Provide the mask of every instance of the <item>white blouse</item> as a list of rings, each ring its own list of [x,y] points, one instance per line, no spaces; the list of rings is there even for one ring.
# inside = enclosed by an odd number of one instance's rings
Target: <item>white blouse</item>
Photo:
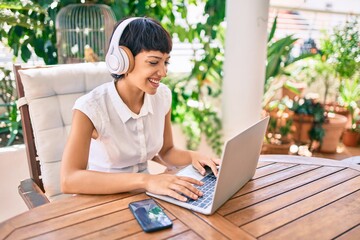
[[[90,149],[88,165],[88,169],[97,171],[110,172],[138,172],[147,169],[147,161],[153,158],[162,149],[165,123],[165,115],[170,111],[171,103],[171,92],[169,88],[163,84],[160,84],[155,95],[145,94],[144,102],[139,114],[133,113],[122,100],[116,90],[114,82],[110,82],[101,85],[85,95],[77,99],[73,108],[79,110],[89,117],[98,132],[98,137],[96,140],[92,139]]]

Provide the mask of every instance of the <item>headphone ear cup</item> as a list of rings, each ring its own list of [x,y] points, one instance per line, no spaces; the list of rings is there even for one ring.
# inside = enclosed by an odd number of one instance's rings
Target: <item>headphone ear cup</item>
[[[134,69],[135,61],[132,53],[129,48],[128,48],[124,46],[119,46],[120,53],[122,54],[122,58],[124,59],[124,68],[122,72],[122,74],[129,73]]]
[[[106,64],[109,71],[113,74],[121,75],[132,71],[135,63],[134,58],[131,51],[127,48],[123,46],[118,46],[123,32],[128,25],[133,21],[137,19],[142,19],[138,17],[133,17],[126,19],[117,26],[113,33],[105,59]]]
[[[114,52],[112,53],[108,52],[106,56],[105,61],[109,71],[114,74],[118,74],[120,68],[124,67],[122,66],[121,65],[120,58],[122,58],[123,57],[119,56],[119,53]]]

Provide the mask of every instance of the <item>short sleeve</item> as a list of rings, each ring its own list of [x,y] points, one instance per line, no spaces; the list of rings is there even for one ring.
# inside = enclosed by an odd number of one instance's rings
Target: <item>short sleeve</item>
[[[91,121],[98,132],[100,132],[102,128],[100,116],[103,115],[98,111],[102,110],[98,107],[97,101],[93,101],[91,92],[77,99],[73,107],[73,110],[78,110],[85,114]]]

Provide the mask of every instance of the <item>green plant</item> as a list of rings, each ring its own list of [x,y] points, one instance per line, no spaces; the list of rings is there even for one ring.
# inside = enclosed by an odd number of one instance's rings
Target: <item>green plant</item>
[[[353,131],[357,130],[356,117],[357,119],[358,109],[358,103],[360,100],[360,77],[359,75],[357,76],[351,80],[352,79],[347,79],[343,81],[340,87],[339,92],[339,103],[344,106],[348,109],[351,120],[351,128]]]
[[[217,155],[220,155],[222,150],[222,136],[221,132],[222,128],[221,121],[217,111],[214,106],[213,102],[216,101],[221,93],[221,89],[223,73],[222,69],[224,57],[224,41],[225,31],[221,24],[224,20],[225,12],[225,2],[218,0],[206,0],[204,7],[203,16],[206,20],[205,23],[198,22],[194,23],[187,22],[188,28],[176,28],[176,34],[181,41],[196,42],[202,47],[193,49],[193,67],[191,73],[180,81],[174,83],[173,88],[173,109],[172,107],[173,122],[181,123],[182,128],[188,139],[188,148],[192,149],[196,149],[199,145],[202,133],[206,136],[207,141]]]
[[[6,109],[4,113],[0,115],[0,131],[1,141],[3,145],[9,146],[13,144],[16,139],[22,137],[22,128],[19,111],[18,110],[15,102],[16,98],[15,83],[11,76],[11,71],[1,66],[0,71],[0,98],[2,102],[0,106]]]
[[[175,78],[170,79],[166,79],[166,82],[172,91],[172,122],[179,124],[187,137],[187,148],[192,149],[196,149],[200,144],[202,133],[206,136],[207,141],[215,153],[220,155],[222,150],[221,131],[221,121],[213,105],[204,103],[203,101],[198,101],[200,95],[197,87],[193,86],[197,84],[195,79],[190,80],[186,77],[179,80]]]
[[[270,118],[266,136],[266,140],[268,143],[280,145],[281,144],[289,144],[292,140],[290,134],[292,131],[292,122],[293,124],[292,112],[289,110],[292,105],[292,101],[287,97],[278,100],[274,100],[269,103],[266,110],[269,114]]]
[[[8,146],[12,145],[15,141],[16,139],[21,138],[22,138],[23,135],[20,114],[15,103],[13,102],[10,104],[0,104],[0,106],[5,106],[10,108],[10,111],[0,115],[0,135],[6,135],[6,139],[2,138],[1,141],[5,140],[6,141],[5,145]]]
[[[293,107],[292,105],[291,109],[295,114],[302,115],[312,116],[313,117],[313,121],[312,126],[308,133],[309,134],[310,142],[309,149],[314,151],[313,146],[314,141],[318,141],[321,145],[323,139],[325,135],[325,131],[322,125],[325,121],[326,120],[325,116],[325,112],[324,108],[322,104],[312,99],[304,98],[302,98],[298,100],[293,102]]]
[[[271,30],[268,37],[267,53],[266,70],[263,103],[263,107],[267,105],[271,100],[277,89],[281,88],[285,84],[278,77],[282,75],[288,76],[292,75],[287,71],[287,68],[296,62],[306,58],[316,55],[312,53],[303,53],[296,57],[292,56],[292,52],[295,42],[299,39],[292,36],[294,35],[290,35],[280,39],[274,40],[277,24],[277,17],[275,17]]]
[[[20,56],[23,61],[26,62],[31,58],[32,52],[43,59],[46,64],[53,64],[57,63],[56,39],[55,26],[55,19],[57,2],[53,1],[20,1],[8,0],[2,2],[0,5],[0,38],[2,43],[3,43],[12,49],[14,53],[14,57]]]
[[[308,85],[316,84],[321,87],[317,90],[319,93],[323,91],[322,96],[322,103],[326,104],[329,100],[329,96],[332,96],[337,89],[338,82],[335,76],[335,71],[332,65],[326,60],[326,56],[321,52],[310,59],[303,61],[301,66],[300,71],[293,73],[298,76],[298,79],[302,79],[307,82]]]
[[[323,40],[321,50],[329,63],[333,66],[340,81],[344,78],[351,78],[355,74],[357,70],[360,66],[360,27],[356,18],[354,18],[349,21],[346,21],[344,25],[337,26],[333,29],[333,33],[328,36]]]

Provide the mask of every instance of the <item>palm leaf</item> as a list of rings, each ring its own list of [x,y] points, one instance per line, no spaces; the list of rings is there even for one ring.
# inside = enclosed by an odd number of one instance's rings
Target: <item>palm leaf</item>
[[[277,25],[277,20],[278,16],[276,16],[273,23],[271,30],[268,37],[268,42],[270,42],[275,34],[276,29]]]

